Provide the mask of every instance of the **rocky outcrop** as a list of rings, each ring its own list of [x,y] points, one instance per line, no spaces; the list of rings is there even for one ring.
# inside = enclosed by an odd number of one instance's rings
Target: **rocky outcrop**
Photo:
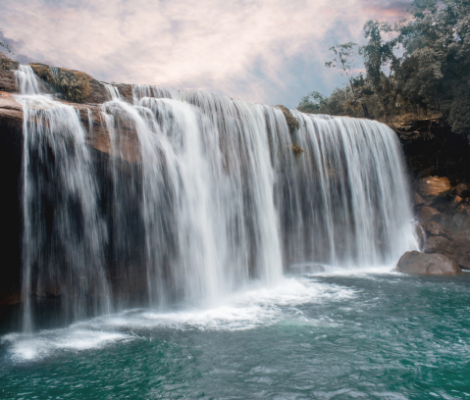
[[[109,100],[109,96],[104,85],[84,72],[53,67],[42,64],[30,64],[34,71],[42,80],[46,84],[46,89],[53,93],[61,93],[64,99],[78,103],[92,103],[96,104],[103,103]]]
[[[6,92],[0,91],[0,119],[4,120],[4,121],[17,126],[20,127],[22,126],[23,114],[22,106],[19,104],[11,94]]]
[[[461,183],[470,183],[470,147],[466,135],[455,134],[442,118],[430,118],[428,119],[417,119],[400,123],[396,123],[390,126],[396,131],[401,142],[404,152],[405,158],[411,178],[416,182],[421,178],[426,178],[431,176],[444,177],[448,178],[453,187]]]
[[[77,110],[84,125],[89,127],[88,134],[88,142],[90,146],[99,151],[108,154],[112,153],[109,133],[101,116],[101,109],[98,105],[71,103],[63,100],[64,104],[72,105]],[[141,160],[139,145],[134,128],[129,121],[124,121],[121,125],[121,134],[119,138],[121,151],[116,156],[126,161],[134,163]],[[23,122],[23,110],[21,104],[19,104],[11,93],[4,92],[0,92],[0,119],[12,126],[21,129]]]
[[[426,254],[415,251],[407,252],[400,258],[396,268],[398,272],[421,275],[436,275],[453,276],[461,274],[462,272],[460,268],[456,262],[441,254]]]
[[[415,189],[414,196],[414,207],[416,214],[416,218],[419,223],[416,230],[421,250],[428,254],[441,254],[454,261],[463,269],[470,269],[470,185],[466,182],[459,182],[453,185],[450,178],[438,176],[417,177],[414,185]]]
[[[0,91],[12,92],[16,91],[16,79],[14,71],[18,68],[19,64],[5,56],[4,54],[0,52]]]
[[[418,223],[417,230],[422,251],[431,254],[442,254],[459,264],[464,269],[470,268],[470,235],[466,232],[470,231],[470,147],[467,140],[464,136],[454,134],[442,119],[429,119],[427,120],[417,120],[392,126],[399,136],[402,143],[405,157],[414,191],[413,200],[416,219]]]

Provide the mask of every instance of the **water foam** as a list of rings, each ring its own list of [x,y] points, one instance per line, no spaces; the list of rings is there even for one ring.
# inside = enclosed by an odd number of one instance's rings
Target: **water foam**
[[[74,326],[65,329],[49,330],[45,330],[35,334],[23,334],[15,333],[6,335],[1,339],[1,343],[7,347],[13,361],[36,361],[50,356],[59,354],[68,351],[74,352],[101,348],[113,342],[127,340],[131,340],[132,336],[124,333],[95,331],[87,329],[81,329]]]
[[[356,297],[356,291],[339,285],[322,283],[303,278],[283,278],[279,284],[271,288],[254,285],[246,290],[226,298],[219,306],[211,308],[166,312],[162,313],[151,309],[139,309],[129,310],[113,315],[100,317],[76,323],[65,329],[45,330],[35,334],[8,334],[1,339],[1,343],[6,347],[13,362],[35,361],[64,353],[99,349],[117,342],[124,342],[148,336],[152,332],[163,330],[190,331],[238,331],[270,326],[287,321],[304,324],[328,326],[337,326],[336,322],[323,318],[313,319],[304,315],[299,306],[307,304],[329,302],[339,302]]]

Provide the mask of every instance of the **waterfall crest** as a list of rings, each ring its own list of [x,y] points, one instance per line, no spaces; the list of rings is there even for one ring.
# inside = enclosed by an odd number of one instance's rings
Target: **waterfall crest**
[[[62,297],[67,317],[79,318],[86,314],[102,314],[135,305],[165,308],[177,303],[196,305],[214,304],[229,292],[242,288],[254,280],[266,285],[275,284],[292,265],[314,263],[347,267],[388,264],[396,261],[403,252],[413,247],[412,216],[399,142],[394,133],[384,125],[373,121],[310,115],[290,111],[299,122],[299,129],[290,130],[282,110],[276,107],[248,103],[208,93],[192,91],[174,92],[147,85],[134,85],[133,104],[126,102],[115,85],[107,84],[110,100],[101,106],[101,124],[109,135],[111,156],[100,164],[87,142],[93,134],[91,127],[83,123],[73,106],[64,104],[40,92],[41,85],[30,68],[22,65],[17,75],[22,94],[17,96],[24,109],[23,211],[24,221],[23,259],[23,293],[25,297],[55,295]],[[31,330],[31,302],[26,300],[24,326]],[[133,144],[138,154],[131,162],[127,156],[129,142]]]

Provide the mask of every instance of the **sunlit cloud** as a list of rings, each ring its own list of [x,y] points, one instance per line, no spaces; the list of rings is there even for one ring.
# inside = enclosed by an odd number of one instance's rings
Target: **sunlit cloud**
[[[86,71],[98,79],[109,81],[153,84],[180,89],[189,88],[208,90],[256,102],[281,103],[293,107],[303,95],[314,89],[329,93],[334,86],[341,83],[339,75],[323,68],[330,46],[337,43],[361,40],[361,27],[369,19],[397,19],[403,15],[409,1],[325,0],[299,0],[287,2],[283,0],[200,0],[196,2],[185,0],[93,0],[71,1],[31,0],[4,0],[0,17],[0,29],[7,38],[11,38],[17,52],[39,61],[45,60],[58,66]]]

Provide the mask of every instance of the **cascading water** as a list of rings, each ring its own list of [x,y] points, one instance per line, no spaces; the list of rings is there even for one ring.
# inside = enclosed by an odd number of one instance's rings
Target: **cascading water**
[[[187,304],[213,304],[225,295],[256,280],[265,285],[274,285],[290,265],[314,263],[348,266],[383,265],[396,261],[401,254],[413,246],[410,205],[398,141],[391,129],[377,122],[293,113],[301,127],[290,133],[284,114],[279,108],[250,103],[202,92],[174,92],[145,85],[133,86],[133,105],[121,98],[118,87],[107,84],[110,100],[101,106],[102,127],[109,136],[111,154],[105,168],[97,168],[87,141],[93,134],[92,125],[83,124],[74,108],[39,94],[39,84],[30,68],[22,66],[17,75],[22,93],[18,98],[25,110],[24,137],[24,296],[60,293],[68,311],[76,318],[87,312],[97,314],[135,305],[165,308],[176,302]],[[30,326],[31,303],[26,301],[25,326]],[[295,155],[293,142],[301,149]]]
[[[90,308],[96,313],[109,312],[109,290],[104,267],[104,251],[106,243],[106,230],[98,210],[96,181],[89,149],[86,143],[86,133],[74,108],[56,101],[49,96],[39,94],[40,85],[30,66],[21,66],[16,76],[23,94],[16,99],[23,105],[24,120],[23,129],[24,138],[23,151],[23,218],[24,222],[23,245],[23,264],[24,330],[30,331],[33,326],[30,296],[43,297],[57,297],[66,294],[75,301],[62,303],[66,306],[64,314],[70,318],[87,315]]]

